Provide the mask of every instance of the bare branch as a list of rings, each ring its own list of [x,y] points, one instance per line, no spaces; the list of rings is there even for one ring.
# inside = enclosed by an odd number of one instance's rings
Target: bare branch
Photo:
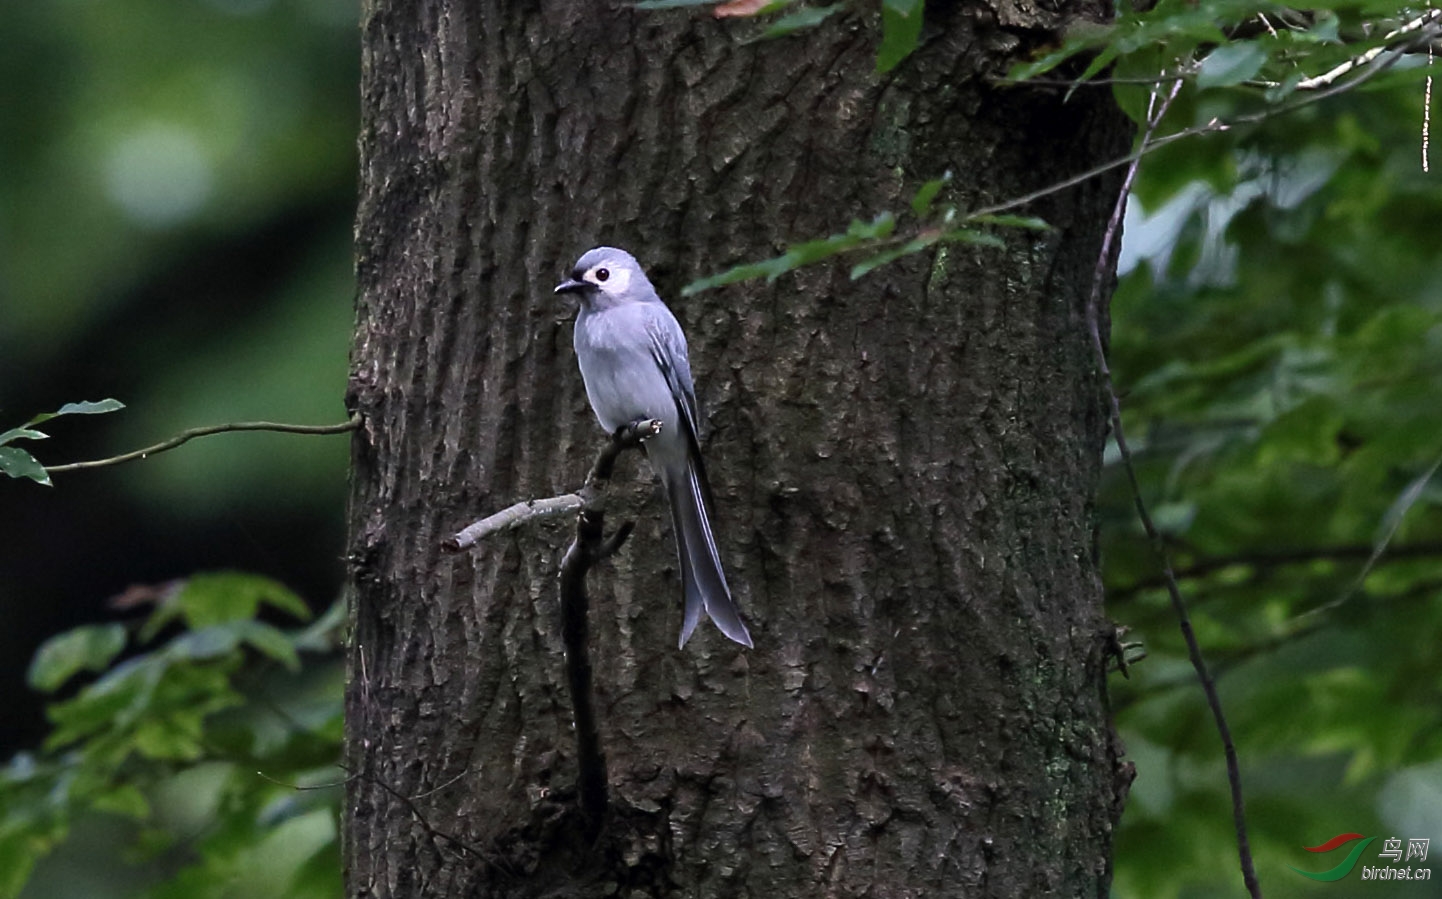
[[[482,539],[496,532],[509,529],[536,519],[552,517],[581,509],[587,504],[587,499],[581,491],[553,497],[520,501],[504,509],[471,524],[443,542],[442,548],[450,552],[459,552],[473,546]]]
[[[522,501],[472,524],[443,542],[442,548],[455,553],[471,547],[487,535],[541,518],[579,509],[575,537],[563,556],[560,573],[561,622],[569,693],[572,700],[578,771],[578,805],[588,838],[595,839],[601,831],[608,806],[608,776],[596,719],[588,645],[588,597],[584,581],[590,568],[614,554],[632,533],[634,522],[625,522],[609,539],[604,535],[604,495],[619,455],[661,432],[661,421],[647,418],[618,428],[596,458],[584,485],[578,491],[555,497]]]
[[[1351,70],[1370,63],[1393,46],[1384,44],[1373,48],[1337,66],[1325,73],[1299,82],[1297,86],[1298,90],[1309,90],[1328,85]],[[1442,10],[1431,9],[1383,36],[1383,41],[1389,41],[1418,30],[1436,20],[1442,14]]]
[[[330,425],[302,425],[268,422],[236,422],[188,429],[167,440],[149,447],[112,457],[44,467],[46,472],[52,474],[114,465],[140,459],[176,448],[195,438],[230,432],[247,431],[266,431],[282,433],[314,435],[338,434],[355,430],[361,425],[361,415],[355,412],[346,422]]]
[[[1276,568],[1320,561],[1348,562],[1369,560],[1376,550],[1375,545],[1353,545],[1310,547],[1285,551],[1246,553],[1229,556],[1201,558],[1184,567],[1174,569],[1174,576],[1180,580],[1196,579],[1233,567],[1244,566],[1264,571]],[[1418,543],[1387,549],[1385,557],[1379,558],[1373,565],[1391,561],[1442,556],[1442,543]],[[1139,579],[1128,584],[1114,588],[1111,592],[1113,598],[1165,586],[1165,577],[1159,574]]]
[[[589,600],[584,581],[590,568],[615,551],[630,533],[633,524],[627,522],[610,540],[604,539],[604,511],[587,509],[578,516],[576,535],[563,557],[560,575],[560,595],[568,688],[572,699],[577,751],[579,805],[588,835],[592,840],[599,834],[608,804],[608,775],[596,721],[588,647],[588,616]]]
[[[1256,876],[1245,819],[1245,806],[1236,748],[1215,685],[1202,654],[1164,542],[1153,521],[1143,499],[1123,427],[1120,403],[1112,378],[1100,329],[1101,293],[1114,243],[1139,165],[1157,128],[1180,89],[1182,82],[1176,82],[1165,96],[1155,91],[1148,109],[1148,125],[1126,174],[1104,237],[1093,279],[1087,309],[1087,319],[1096,359],[1108,402],[1112,429],[1130,485],[1139,518],[1161,564],[1169,595],[1195,671],[1204,692],[1224,749],[1241,871],[1248,893],[1255,899],[1261,899],[1261,888]]]
[[[533,521],[596,506],[602,498],[617,459],[624,450],[632,448],[661,431],[660,420],[651,419],[634,422],[619,429],[598,455],[584,484],[578,491],[553,497],[523,500],[475,522],[443,541],[442,548],[450,552],[458,552],[470,548],[488,535]]]

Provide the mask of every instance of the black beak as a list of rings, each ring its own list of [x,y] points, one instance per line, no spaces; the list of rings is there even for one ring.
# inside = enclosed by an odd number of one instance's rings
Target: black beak
[[[582,293],[592,286],[584,281],[573,279],[569,279],[562,282],[554,288],[554,293],[558,295],[566,293]]]

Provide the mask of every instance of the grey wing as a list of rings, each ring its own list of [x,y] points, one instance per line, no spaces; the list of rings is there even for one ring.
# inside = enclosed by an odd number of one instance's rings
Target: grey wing
[[[699,445],[699,417],[684,335],[675,319],[662,306],[663,312],[648,318],[646,327],[650,340],[652,356],[665,378],[676,405],[686,441],[689,463],[693,467],[699,489],[699,497],[706,512],[706,538],[714,555],[716,551],[709,519],[715,504]]]
[[[663,312],[648,318],[646,328],[650,341],[651,354],[666,381],[676,405],[691,454],[699,462],[699,416],[685,338],[674,318]]]

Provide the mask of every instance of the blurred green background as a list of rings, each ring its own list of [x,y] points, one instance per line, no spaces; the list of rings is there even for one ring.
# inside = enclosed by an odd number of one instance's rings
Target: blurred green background
[[[1416,57],[1360,88],[1277,119],[1175,144],[1147,159],[1127,220],[1112,346],[1145,494],[1168,538],[1239,744],[1259,873],[1270,897],[1351,896],[1359,879],[1314,883],[1289,869],[1323,870],[1341,858],[1302,851],[1340,833],[1442,840],[1442,478],[1442,183],[1420,169],[1424,59]],[[358,11],[353,0],[54,0],[0,5],[0,427],[72,400],[117,396],[131,407],[113,415],[57,420],[37,454],[50,463],[127,451],[189,426],[252,418],[312,423],[340,422],[353,294],[350,241],[356,170]],[[252,642],[201,649],[184,637],[231,614],[291,626],[274,583],[228,581],[192,591],[188,631],[165,630],[165,653],[129,648],[133,663],[161,661],[174,694],[148,698],[147,714],[174,730],[130,735],[149,763],[176,764],[184,773],[147,779],[143,790],[66,794],[109,811],[70,813],[53,785],[81,768],[24,754],[4,770],[0,861],[47,852],[25,896],[338,896],[333,788],[299,793],[289,785],[331,783],[339,717],[333,618],[275,635],[236,629]],[[58,477],[55,488],[0,483],[0,690],[0,751],[37,747],[46,732],[42,696],[24,686],[26,663],[44,638],[84,621],[137,620],[150,608],[109,609],[125,589],[224,568],[257,573],[288,587],[319,613],[340,590],[346,439],[247,434],[210,438],[141,464]],[[1117,721],[1139,772],[1117,841],[1115,895],[1129,899],[1240,895],[1221,750],[1111,448],[1100,505],[1109,612],[1149,654],[1113,686]],[[1236,90],[1186,90],[1168,120],[1175,128],[1258,109],[1257,97]],[[1368,885],[1394,896],[1437,896],[1436,886]],[[199,696],[223,697],[213,718],[185,711]]]
[[[49,464],[107,455],[158,441],[186,427],[243,419],[321,423],[341,421],[354,284],[349,239],[355,192],[358,56],[356,0],[50,0],[0,4],[0,318],[0,421],[12,426],[68,401],[115,396],[130,408],[108,416],[56,420],[36,452]],[[38,641],[69,623],[106,615],[105,600],[132,584],[165,580],[203,568],[232,567],[272,574],[325,606],[340,586],[346,438],[246,434],[203,440],[143,463],[62,477],[51,491],[13,482],[0,491],[0,516],[6,537],[0,552],[0,672],[9,701],[0,722],[0,745],[12,748],[39,736],[39,705],[18,684]]]
[[[24,0],[0,5],[0,422],[0,431],[71,400],[118,397],[130,407],[116,414],[57,419],[35,451],[48,464],[104,456],[153,443],[187,427],[243,419],[320,423],[341,422],[354,291],[350,239],[355,192],[358,64],[358,0]],[[295,589],[317,610],[330,605],[341,587],[347,438],[243,434],[210,438],[144,462],[60,478],[51,490],[20,481],[0,485],[0,758],[37,745],[46,732],[42,696],[25,686],[25,668],[41,640],[83,621],[135,619],[147,609],[113,610],[106,601],[134,584],[156,584],[208,569],[262,572]],[[39,872],[26,896],[108,897],[175,871],[185,845],[146,868],[124,862],[135,826],[115,816],[90,815]],[[202,768],[155,799],[157,814],[175,826],[202,835],[217,779]],[[327,701],[335,704],[339,682],[332,676]]]

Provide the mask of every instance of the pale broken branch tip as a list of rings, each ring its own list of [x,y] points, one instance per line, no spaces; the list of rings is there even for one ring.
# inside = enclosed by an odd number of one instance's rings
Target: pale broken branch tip
[[[491,534],[514,528],[531,521],[596,507],[602,500],[616,460],[622,451],[638,446],[647,439],[660,433],[662,423],[655,419],[644,419],[619,428],[597,457],[583,486],[576,491],[552,497],[523,500],[474,522],[442,542],[442,549],[454,553],[469,549]]]

